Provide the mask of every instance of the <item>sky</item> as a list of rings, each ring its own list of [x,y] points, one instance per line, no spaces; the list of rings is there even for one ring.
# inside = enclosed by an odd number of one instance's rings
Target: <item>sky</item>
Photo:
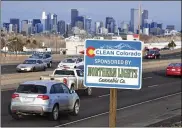
[[[177,30],[181,30],[181,1],[126,1],[2,1],[1,8],[1,18],[2,22],[9,22],[10,17],[11,18],[20,18],[20,20],[39,18],[40,20],[43,10],[47,13],[54,13],[58,15],[58,20],[64,20],[68,23],[70,23],[71,17],[71,9],[78,9],[79,13],[79,15],[84,15],[88,16],[92,18],[93,22],[98,21],[103,21],[105,24],[105,17],[110,16],[114,18],[119,25],[122,21],[126,21],[129,22],[130,20],[130,9],[133,8],[139,8],[139,4],[141,4],[142,9],[145,9],[149,11],[149,19],[161,23],[163,23],[164,27],[166,27],[166,25],[175,25],[175,26]]]

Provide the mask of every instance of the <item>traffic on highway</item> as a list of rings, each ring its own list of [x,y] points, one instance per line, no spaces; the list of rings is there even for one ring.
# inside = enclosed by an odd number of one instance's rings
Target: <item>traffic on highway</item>
[[[1,73],[5,76],[7,75],[11,75],[12,79],[18,79],[12,84],[16,85],[16,88],[2,90],[2,97],[6,97],[6,99],[2,99],[2,126],[7,126],[9,127],[14,126],[18,127],[23,126],[33,126],[45,127],[56,126],[63,127],[61,126],[71,127],[73,126],[78,127],[85,126],[83,127],[93,126],[108,127],[107,123],[103,124],[100,122],[105,122],[104,118],[108,117],[109,105],[109,88],[103,88],[93,87],[98,84],[96,76],[100,76],[108,78],[112,76],[118,77],[114,73],[119,74],[121,78],[130,84],[134,84],[135,81],[134,78],[138,78],[137,73],[138,69],[133,70],[134,74],[131,76],[125,74],[131,72],[131,69],[115,69],[114,65],[111,69],[106,65],[107,70],[103,68],[96,68],[93,66],[88,67],[85,64],[87,60],[82,57],[66,57],[59,61],[54,61],[51,53],[35,53],[19,64],[2,65]],[[118,114],[121,109],[125,114],[130,108],[138,110],[132,106],[136,106],[150,102],[159,98],[171,97],[173,94],[177,95],[181,92],[182,63],[178,62],[171,63],[170,60],[175,59],[180,59],[181,55],[180,52],[162,55],[159,50],[150,49],[140,58],[144,58],[142,61],[143,65],[152,62],[150,70],[146,70],[144,65],[141,78],[142,86],[140,90],[124,89],[118,89],[117,98],[117,107]],[[94,85],[89,86],[85,86],[85,81],[89,82]],[[89,73],[91,77],[88,77],[86,80],[85,75]],[[166,61],[169,60],[168,62],[162,65],[162,61]],[[13,85],[8,83],[4,86],[9,86]],[[124,126],[129,126],[126,121]],[[130,118],[135,118],[132,116],[126,115]],[[45,121],[48,119],[54,122]],[[20,124],[18,120],[23,120]],[[16,78],[18,74],[20,78]],[[103,81],[99,86],[104,83]],[[89,63],[93,63],[90,60]],[[137,118],[133,119],[137,121]],[[86,66],[88,70],[86,70]]]

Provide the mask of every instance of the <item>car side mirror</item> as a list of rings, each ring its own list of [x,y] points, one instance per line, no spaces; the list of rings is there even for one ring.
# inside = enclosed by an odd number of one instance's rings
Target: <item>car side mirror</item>
[[[72,94],[75,93],[75,90],[70,90],[71,95]]]

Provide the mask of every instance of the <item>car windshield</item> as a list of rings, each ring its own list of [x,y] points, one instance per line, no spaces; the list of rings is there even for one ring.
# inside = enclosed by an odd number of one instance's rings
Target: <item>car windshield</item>
[[[39,54],[35,54],[31,56],[30,57],[30,58],[41,59],[43,58],[43,55]]]
[[[16,91],[18,93],[26,93],[39,94],[43,94],[47,93],[47,87],[42,85],[38,85],[26,84],[23,84],[19,85],[19,86]]]
[[[155,54],[155,51],[151,51],[153,50],[146,52],[149,54]]]
[[[26,60],[22,63],[25,64],[36,64],[36,60]]]
[[[54,75],[74,75],[74,71],[66,70],[56,70],[54,73]]]
[[[75,63],[75,59],[66,59],[61,62],[65,63]]]
[[[182,67],[182,63],[173,63],[168,66],[175,67]]]
[[[81,65],[76,68],[83,70],[84,69],[84,65]]]

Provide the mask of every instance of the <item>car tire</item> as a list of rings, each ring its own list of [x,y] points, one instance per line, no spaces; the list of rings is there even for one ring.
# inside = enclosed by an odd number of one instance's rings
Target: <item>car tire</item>
[[[34,66],[32,69],[32,72],[35,72],[36,71]]]
[[[77,100],[74,105],[73,110],[71,114],[71,115],[76,116],[78,115],[80,107],[79,101]]]
[[[46,67],[44,67],[43,71],[46,71]]]
[[[48,65],[48,68],[51,68],[52,67],[52,63],[51,61]]]
[[[8,109],[9,113],[13,119],[18,120],[20,120],[23,116],[12,112],[11,109],[11,102],[8,106]]]
[[[86,97],[87,96],[91,96],[92,94],[92,88],[88,87],[88,88],[84,90],[85,92]]]
[[[52,110],[53,111],[49,113],[49,119],[53,121],[57,121],[59,118],[59,108],[57,104],[55,104]]]

